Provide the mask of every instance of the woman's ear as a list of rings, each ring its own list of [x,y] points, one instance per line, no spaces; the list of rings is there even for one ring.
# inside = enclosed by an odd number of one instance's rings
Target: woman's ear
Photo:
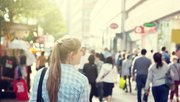
[[[72,64],[73,58],[73,52],[70,52],[68,55],[67,59],[67,63],[70,64]]]
[[[71,52],[69,54],[69,58],[71,58],[72,60],[72,58],[74,54],[75,53]]]

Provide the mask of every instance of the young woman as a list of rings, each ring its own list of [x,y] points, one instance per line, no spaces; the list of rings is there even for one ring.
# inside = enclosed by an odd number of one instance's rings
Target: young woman
[[[117,77],[117,70],[113,65],[113,61],[112,57],[107,57],[106,61],[105,62],[102,66],[101,70],[96,80],[96,82],[103,82],[104,96],[105,97],[107,102],[112,102],[112,93],[114,85],[114,83],[118,80],[116,79]]]
[[[37,64],[36,68],[38,68],[35,70],[38,70],[44,67],[45,67],[46,59],[46,57],[44,55],[44,51],[42,51],[41,54],[42,55],[38,57],[37,61],[36,65]]]
[[[162,60],[162,54],[161,54],[158,52],[154,54],[153,57],[155,63],[151,65],[148,73],[148,77],[146,83],[145,90],[147,95],[149,92],[149,86],[152,81],[152,92],[154,99],[155,102],[167,102],[168,100],[169,88],[165,83],[165,75],[169,69],[168,65],[164,62]]]
[[[81,44],[79,40],[74,38],[63,38],[65,39],[58,40],[55,45],[53,50],[52,53],[50,61],[50,68],[48,68],[44,77],[42,88],[42,98],[44,102],[89,102],[89,96],[90,90],[88,80],[87,78],[75,69],[74,65],[75,65],[79,64],[81,55]],[[43,69],[39,70],[36,76],[34,81],[31,95],[30,102],[36,102],[37,98],[37,94],[38,84],[42,70]]]

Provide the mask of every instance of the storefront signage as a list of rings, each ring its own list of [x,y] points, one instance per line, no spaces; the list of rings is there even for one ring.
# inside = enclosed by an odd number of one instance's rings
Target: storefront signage
[[[156,26],[156,23],[152,22],[148,23],[145,23],[144,26],[147,27],[152,27]]]
[[[116,23],[112,23],[110,26],[111,29],[117,29],[118,28],[118,24]]]
[[[135,26],[134,32],[137,33],[144,33],[144,27],[142,26],[137,26],[136,28]]]

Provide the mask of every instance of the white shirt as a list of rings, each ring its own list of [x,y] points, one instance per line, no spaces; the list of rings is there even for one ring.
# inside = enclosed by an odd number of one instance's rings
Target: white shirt
[[[106,64],[103,64],[100,72],[96,80],[96,82],[105,82],[112,83],[116,82],[117,71],[116,67],[113,68],[112,64],[104,63]],[[107,74],[104,78],[102,77],[106,74]]]

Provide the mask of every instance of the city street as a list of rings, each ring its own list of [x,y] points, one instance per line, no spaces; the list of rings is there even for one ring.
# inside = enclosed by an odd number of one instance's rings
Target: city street
[[[49,97],[49,100],[54,102],[58,100],[60,102],[68,100],[72,102],[79,100],[99,102],[98,96],[92,98],[92,94],[97,94],[96,83],[101,81],[105,82],[103,88],[104,92],[98,92],[107,96],[112,94],[112,102],[137,102],[136,81],[131,82],[132,93],[125,92],[124,87],[126,84],[124,80],[120,83],[122,89],[119,88],[119,79],[121,75],[126,79],[128,83],[133,80],[129,76],[136,74],[137,84],[138,89],[142,88],[142,84],[153,86],[153,93],[151,89],[148,98],[148,102],[159,102],[163,101],[168,102],[172,102],[170,99],[174,98],[173,102],[175,102],[179,101],[178,91],[180,76],[180,0],[0,0],[0,102],[28,102],[31,96],[36,97],[32,92],[42,93],[44,95],[43,100],[49,101],[44,97]],[[45,74],[44,83],[39,77],[44,74],[35,76],[40,69],[45,67],[49,70]],[[174,90],[170,90],[165,86],[174,85]],[[92,86],[90,96],[89,94],[89,86]],[[36,92],[37,87],[43,89]],[[86,76],[77,73],[78,70]],[[142,89],[142,99],[144,94],[144,89]],[[113,82],[115,82],[114,86],[112,91]],[[98,88],[102,88],[101,83]],[[108,96],[107,101],[111,100]],[[19,100],[27,100],[25,101],[17,101]],[[34,78],[36,79],[33,85]],[[103,102],[106,102],[104,97]],[[139,96],[138,100],[141,100]]]

